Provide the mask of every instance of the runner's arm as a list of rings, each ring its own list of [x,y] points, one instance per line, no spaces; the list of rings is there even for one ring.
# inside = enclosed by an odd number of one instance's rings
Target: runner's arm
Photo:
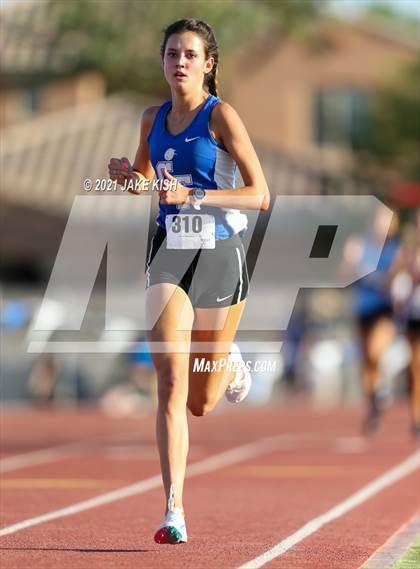
[[[228,103],[222,102],[214,107],[212,114],[211,126],[219,140],[225,147],[237,164],[245,185],[239,188],[211,190],[206,188],[206,195],[203,205],[217,206],[227,208],[268,210],[270,202],[270,193],[259,160],[244,124],[235,110]]]

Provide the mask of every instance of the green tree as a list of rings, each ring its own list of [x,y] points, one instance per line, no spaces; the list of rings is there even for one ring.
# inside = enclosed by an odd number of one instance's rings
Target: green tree
[[[162,94],[167,88],[162,75],[159,49],[163,27],[172,21],[183,18],[196,18],[205,20],[214,28],[223,58],[234,48],[246,43],[252,38],[257,36],[263,41],[281,32],[289,32],[320,13],[325,0],[292,1],[288,0],[212,0],[74,0],[70,2],[62,0],[50,0],[57,24],[56,48],[66,53],[77,52],[77,69],[98,69],[104,74],[110,92],[129,89],[152,94]]]
[[[373,102],[370,120],[370,134],[368,146],[368,158],[379,168],[393,169],[407,179],[420,180],[420,130],[419,109],[420,87],[420,64],[419,59],[405,69],[393,86],[385,87],[377,92]]]
[[[364,19],[368,22],[373,22],[377,24],[386,27],[391,30],[405,32],[412,35],[413,37],[418,34],[418,29],[419,23],[417,18],[410,15],[408,15],[389,4],[376,0],[373,4],[368,5],[363,15]]]

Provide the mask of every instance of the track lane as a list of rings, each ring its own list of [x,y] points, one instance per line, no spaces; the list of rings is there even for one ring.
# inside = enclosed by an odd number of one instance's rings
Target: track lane
[[[186,498],[187,519],[191,537],[188,546],[158,546],[152,542],[153,530],[162,513],[163,503],[160,490],[154,490],[141,496],[63,519],[59,523],[45,524],[4,539],[1,544],[10,548],[8,552],[15,563],[30,559],[32,567],[73,567],[83,569],[88,559],[99,567],[159,567],[163,566],[224,568],[235,567],[252,558],[260,551],[268,549],[281,538],[287,537],[310,518],[320,514],[324,507],[328,508],[348,494],[348,488],[328,488],[324,482],[313,484],[312,493],[323,498],[315,502],[310,500],[304,490],[308,482],[282,479],[258,489],[258,500],[251,499],[256,489],[254,480],[246,479],[237,480],[221,476],[199,477],[189,480]],[[358,546],[355,558],[354,543],[361,538],[352,519],[343,518],[345,531],[339,530],[336,522],[315,537],[317,543],[312,548],[307,540],[293,549],[293,565],[283,558],[271,563],[273,567],[325,567],[333,565],[319,564],[316,555],[341,562],[347,555],[347,567],[356,567],[359,560],[368,558],[378,541],[372,541]],[[398,516],[394,516],[395,523],[412,508],[412,493],[414,485],[411,480],[397,484],[389,496],[390,503],[399,505]],[[383,509],[383,496],[378,496],[376,504],[368,505],[369,517],[362,509],[359,515],[371,523]],[[386,537],[389,527],[386,523],[375,530],[375,537],[379,542]],[[302,563],[308,558],[308,566]]]
[[[354,410],[302,413],[298,405],[279,416],[278,410],[223,413],[194,420],[192,442],[211,454],[216,447],[241,441],[252,432],[272,435],[286,426],[300,428],[292,439],[292,445],[283,444],[281,450],[243,462],[244,467],[287,465],[298,466],[306,465],[332,467],[337,463],[343,470],[349,465],[364,466],[347,479],[343,474],[333,486],[331,476],[320,476],[320,470],[313,480],[277,468],[276,477],[232,474],[231,467],[187,480],[185,505],[191,540],[186,547],[157,546],[151,539],[155,527],[162,515],[163,502],[161,489],[157,489],[133,498],[25,530],[21,533],[3,538],[1,551],[7,567],[19,567],[30,561],[31,567],[86,567],[86,560],[93,567],[155,567],[169,564],[173,567],[221,567],[219,560],[223,560],[223,567],[234,567],[254,557],[294,531],[308,519],[360,487],[413,448],[411,440],[395,431],[404,423],[404,408],[400,408],[389,414],[389,423],[382,434],[368,441],[368,451],[347,454],[337,450],[336,438],[357,436],[353,427],[358,417]],[[328,539],[334,543],[343,538],[332,533],[323,542],[328,551]],[[397,488],[397,502],[401,512],[407,510]],[[381,509],[370,511],[371,521],[379,517]],[[296,545],[297,563],[303,560]],[[81,473],[84,469],[82,462],[78,468]],[[337,433],[338,416],[340,429]]]

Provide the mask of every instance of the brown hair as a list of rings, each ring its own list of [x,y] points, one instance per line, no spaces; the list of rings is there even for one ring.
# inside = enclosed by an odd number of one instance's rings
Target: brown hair
[[[190,31],[195,33],[203,40],[206,59],[213,58],[214,64],[212,70],[205,75],[204,84],[210,94],[217,96],[217,76],[218,60],[219,56],[217,43],[212,29],[208,24],[203,21],[194,19],[183,19],[173,22],[164,29],[164,37],[161,46],[161,57],[163,59],[167,42],[171,35]]]

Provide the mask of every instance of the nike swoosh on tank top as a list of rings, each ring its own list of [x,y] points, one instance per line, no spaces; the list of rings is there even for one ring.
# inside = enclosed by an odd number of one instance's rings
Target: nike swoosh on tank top
[[[193,188],[214,189],[235,188],[237,165],[228,152],[213,137],[209,129],[210,114],[215,105],[220,101],[218,97],[209,95],[205,102],[188,127],[176,135],[170,134],[166,127],[166,118],[172,106],[172,101],[167,101],[158,109],[148,140],[150,152],[150,159],[158,179],[164,179],[163,172],[164,167],[185,186]],[[248,221],[246,215],[237,209],[231,209],[214,207],[203,204],[198,212],[191,206],[182,205],[182,214],[209,214],[214,216],[216,227],[215,235],[217,240],[223,240],[246,229]],[[160,204],[157,224],[165,229],[165,215],[179,213],[180,207],[176,205],[164,205]]]

